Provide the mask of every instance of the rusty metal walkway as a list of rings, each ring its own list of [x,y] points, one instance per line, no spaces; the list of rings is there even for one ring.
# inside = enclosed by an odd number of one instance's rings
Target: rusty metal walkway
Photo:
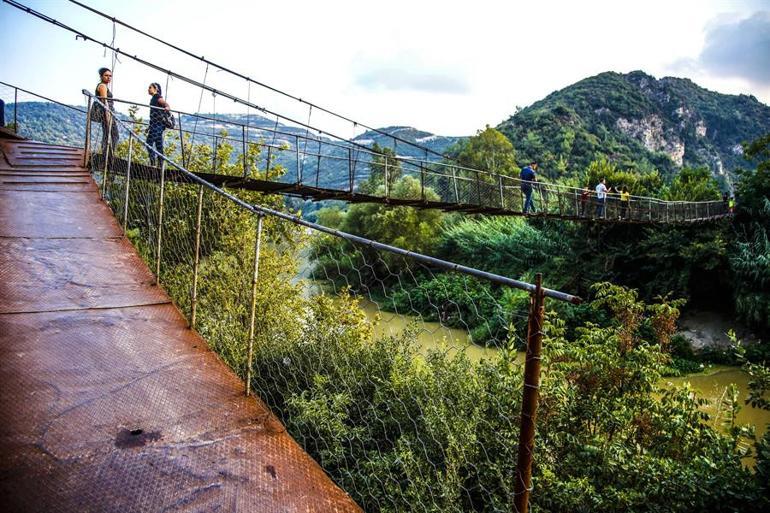
[[[196,333],[188,329],[186,321],[154,279],[102,201],[88,171],[81,167],[82,153],[76,149],[0,138],[0,327],[0,510],[16,512],[62,511],[83,512],[219,511],[344,512],[361,510],[294,441],[262,402],[243,395],[243,383],[223,364]]]

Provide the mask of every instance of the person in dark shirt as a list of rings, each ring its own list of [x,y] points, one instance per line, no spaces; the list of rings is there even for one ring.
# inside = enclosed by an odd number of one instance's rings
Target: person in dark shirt
[[[148,92],[152,97],[150,103],[150,111],[149,124],[146,141],[148,148],[149,159],[152,165],[161,160],[152,149],[155,149],[161,155],[163,155],[163,133],[165,126],[163,121],[164,111],[168,111],[170,107],[163,97],[161,87],[159,83],[151,83],[148,88]]]
[[[533,185],[537,182],[536,171],[538,167],[538,163],[533,161],[527,166],[522,169],[520,174],[521,186],[521,190],[525,197],[523,208],[523,213],[528,213],[530,209],[534,213],[535,209],[532,197]]]

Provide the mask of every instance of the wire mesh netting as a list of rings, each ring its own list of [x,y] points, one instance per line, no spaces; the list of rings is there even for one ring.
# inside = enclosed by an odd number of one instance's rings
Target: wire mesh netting
[[[84,130],[86,115],[86,108],[81,105],[68,105],[0,81],[0,100],[3,104],[0,122],[0,126],[23,137],[36,141],[57,145],[71,146],[82,148],[84,143]]]
[[[175,129],[167,131],[166,139],[185,140],[179,156],[180,164],[187,165],[188,147],[206,148],[207,168],[202,170],[241,179],[230,181],[233,187],[262,190],[279,190],[285,193],[322,199],[335,198],[362,199],[428,208],[550,217],[581,220],[646,223],[676,223],[700,221],[717,218],[728,213],[727,205],[720,201],[686,202],[635,196],[610,189],[603,195],[590,188],[581,189],[553,183],[524,181],[518,178],[465,167],[450,160],[440,160],[401,155],[393,148],[361,145],[361,140],[339,140],[320,133],[288,125],[253,114],[233,120],[226,116],[175,112]],[[115,100],[136,113],[139,107],[122,100]],[[150,137],[148,141],[162,147],[161,138]],[[194,157],[199,160],[203,157],[197,152]]]
[[[113,131],[107,123],[92,122],[89,140],[91,170],[103,195],[141,255],[191,324],[282,420],[294,437],[366,511],[511,511],[523,374],[515,348],[524,335],[530,294],[460,273],[442,270],[417,260],[306,227],[273,215],[261,215],[206,185],[174,164],[183,158],[178,136],[167,132],[165,151],[171,162],[151,166],[142,123],[117,122]],[[214,154],[209,145],[185,141],[188,169],[210,172]],[[246,203],[282,210],[282,198],[241,190],[237,197]],[[248,146],[248,158],[256,162],[266,149],[256,142]],[[231,162],[232,148],[225,143],[215,150],[222,162]],[[273,173],[285,173],[281,165],[274,165]],[[255,173],[266,172],[253,163]]]
[[[132,104],[128,115],[106,112],[97,100],[89,117],[83,109],[65,106],[88,129],[86,138],[90,167],[101,192],[137,250],[193,326],[283,421],[293,435],[364,508],[371,511],[510,511],[515,482],[522,373],[515,350],[525,334],[529,294],[487,279],[477,278],[336,234],[304,226],[274,213],[284,209],[282,198],[249,189],[250,180],[307,187],[423,206],[449,205],[519,212],[529,194],[533,212],[569,217],[677,222],[723,214],[721,202],[662,202],[655,199],[608,197],[600,202],[591,192],[491,174],[448,163],[401,157],[394,152],[346,146],[317,134],[282,132],[275,126],[254,127],[200,115],[177,115],[174,129],[162,130],[136,116],[138,106]],[[12,87],[16,123],[12,127],[23,135],[23,93]],[[237,198],[211,187],[193,173],[215,180]],[[57,144],[56,135],[35,136],[33,130],[26,135]]]

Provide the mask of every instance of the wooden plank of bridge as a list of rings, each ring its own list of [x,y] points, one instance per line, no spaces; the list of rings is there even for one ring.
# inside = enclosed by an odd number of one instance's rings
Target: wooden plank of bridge
[[[2,511],[121,512],[180,511],[349,512],[361,509],[325,475],[321,468],[301,449],[261,401],[243,396],[244,385],[193,331],[162,289],[153,285],[153,276],[125,237],[86,170],[76,165],[83,155],[76,149],[0,139],[0,348],[0,504]]]

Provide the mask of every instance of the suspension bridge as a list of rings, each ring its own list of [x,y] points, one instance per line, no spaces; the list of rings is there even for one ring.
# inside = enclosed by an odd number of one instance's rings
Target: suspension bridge
[[[329,426],[312,423],[312,413],[339,406],[312,402],[312,395],[331,381],[351,397],[377,387],[382,380],[350,373],[357,366],[348,353],[335,361],[334,353],[350,335],[352,309],[325,304],[331,315],[309,299],[319,294],[345,298],[349,291],[383,305],[381,315],[408,315],[434,336],[461,330],[473,341],[501,347],[511,342],[516,324],[526,326],[526,373],[518,388],[522,410],[498,416],[499,428],[517,437],[516,465],[492,464],[499,451],[484,451],[497,474],[490,477],[476,464],[467,469],[458,500],[468,508],[526,512],[529,498],[540,370],[540,349],[545,298],[579,304],[574,295],[486,272],[327,228],[243,198],[251,192],[498,215],[521,215],[586,222],[686,224],[719,220],[729,215],[723,202],[669,202],[647,197],[610,198],[602,204],[580,190],[546,182],[524,183],[515,177],[468,167],[392,135],[394,145],[414,145],[424,158],[381,152],[271,111],[201,82],[194,85],[277,117],[274,126],[220,120],[204,114],[177,111],[177,150],[164,156],[144,144],[142,122],[111,110],[117,141],[90,113],[107,107],[86,90],[86,108],[71,107],[82,117],[82,147],[64,146],[20,138],[26,127],[17,119],[0,141],[0,348],[4,420],[0,498],[14,510],[109,511],[358,511],[404,507],[416,476],[376,473],[375,456],[407,450],[402,437],[412,428],[432,471],[441,481],[449,443],[422,421],[429,411],[418,402],[404,421],[369,395],[366,403],[349,405],[334,427],[370,417],[374,426],[389,426],[378,440],[363,440],[356,430],[342,441],[329,438]],[[522,290],[531,296],[527,313],[512,312],[495,288]],[[522,188],[532,185],[536,211],[524,214]],[[75,30],[15,2],[4,1],[65,30]],[[278,324],[270,319],[286,302],[295,306]],[[447,278],[458,286],[419,287]],[[193,80],[162,68],[163,72],[185,82]],[[294,130],[278,126],[278,118],[293,124]],[[102,42],[116,54],[138,58]],[[35,94],[12,86],[16,110],[19,91]],[[389,462],[395,470],[406,463],[396,458]],[[412,188],[395,187],[409,176]],[[423,508],[439,508],[438,496]],[[197,131],[206,122],[217,130]],[[292,261],[312,262],[296,269]],[[371,474],[367,482],[351,477]],[[337,462],[322,467],[315,460]]]

